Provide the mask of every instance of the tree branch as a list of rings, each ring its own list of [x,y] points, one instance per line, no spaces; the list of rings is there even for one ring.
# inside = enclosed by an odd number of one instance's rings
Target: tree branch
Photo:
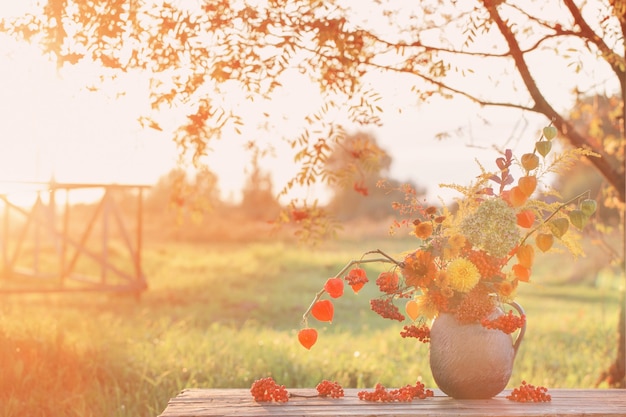
[[[622,91],[624,91],[624,87],[626,83],[626,69],[624,69],[625,62],[625,58],[617,55],[593,30],[587,23],[583,17],[578,6],[574,4],[573,0],[564,0],[564,3],[572,15],[576,24],[580,27],[581,31],[580,36],[588,40],[598,47],[599,51],[604,55],[605,59],[617,76],[622,86]]]
[[[588,140],[582,135],[577,132],[547,101],[539,89],[530,72],[530,70],[513,32],[506,21],[504,21],[498,11],[496,3],[492,0],[483,0],[484,5],[488,9],[490,16],[496,24],[504,38],[510,50],[510,54],[525,85],[535,104],[531,110],[543,114],[554,122],[554,125],[567,136],[571,144],[576,147],[598,150],[589,144]],[[623,173],[612,167],[607,158],[602,157],[600,158],[589,158],[590,161],[616,190],[621,201],[624,202],[626,195],[626,182]],[[566,3],[572,0],[564,0]],[[597,152],[603,155],[603,152]]]

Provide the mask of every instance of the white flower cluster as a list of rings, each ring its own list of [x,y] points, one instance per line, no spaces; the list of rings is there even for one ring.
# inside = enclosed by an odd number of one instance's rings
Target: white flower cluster
[[[468,239],[473,246],[484,250],[494,257],[503,258],[518,244],[520,237],[515,211],[506,202],[499,198],[493,198],[483,201],[476,210],[476,211],[463,219],[460,226],[462,234]]]

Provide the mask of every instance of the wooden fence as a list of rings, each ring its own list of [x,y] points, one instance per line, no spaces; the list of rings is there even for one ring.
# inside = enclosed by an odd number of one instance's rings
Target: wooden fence
[[[0,278],[0,293],[72,292],[83,291],[126,292],[138,295],[147,288],[147,282],[142,270],[141,260],[142,244],[142,208],[145,185],[59,183],[55,182],[45,183],[30,182],[18,184],[31,187],[28,191],[0,194],[0,201],[3,219],[0,233],[2,258],[2,266]],[[73,194],[89,192],[96,195],[95,200],[87,203],[71,204]],[[29,206],[15,201],[30,192],[34,202]],[[57,201],[65,196],[64,204]]]

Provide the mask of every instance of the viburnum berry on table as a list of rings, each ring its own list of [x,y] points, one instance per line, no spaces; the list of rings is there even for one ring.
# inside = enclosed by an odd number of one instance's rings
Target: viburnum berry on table
[[[289,395],[284,385],[277,384],[271,376],[254,381],[252,385],[250,391],[256,402],[269,402],[273,401],[278,402],[288,402]]]
[[[322,380],[316,387],[319,396],[322,397],[340,398],[344,396],[344,391],[342,387],[336,382],[332,382],[327,380]]]
[[[375,402],[409,402],[416,398],[423,399],[434,396],[434,392],[429,389],[425,389],[425,385],[418,381],[414,386],[407,385],[398,389],[388,389],[378,382],[373,391],[359,391],[358,396],[360,400]]]
[[[521,402],[551,402],[551,395],[547,393],[548,389],[542,386],[536,386],[529,384],[525,381],[522,381],[521,385],[513,389],[510,395],[509,394],[506,398],[512,401]]]
[[[272,377],[266,377],[254,381],[251,387],[250,391],[255,401],[260,402],[287,402],[289,398],[294,396],[307,397],[316,397],[314,396],[324,397],[339,398],[344,397],[344,391],[340,384],[326,380],[321,381],[316,387],[317,395],[313,396],[309,395],[302,395],[292,394],[287,391],[284,385],[278,385]]]

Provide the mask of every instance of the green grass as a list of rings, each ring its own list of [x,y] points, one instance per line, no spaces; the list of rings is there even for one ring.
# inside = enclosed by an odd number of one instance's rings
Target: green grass
[[[395,239],[384,241],[330,243],[320,249],[295,248],[281,242],[243,245],[159,243],[146,245],[143,262],[150,288],[139,301],[127,296],[94,294],[1,296],[0,301],[0,416],[156,416],[166,407],[167,400],[186,387],[249,387],[254,380],[268,375],[289,387],[312,387],[324,378],[336,380],[345,387],[371,387],[377,382],[393,387],[421,380],[428,386],[434,387],[428,365],[428,346],[398,337],[403,324],[382,320],[369,310],[368,301],[375,288],[367,285],[358,296],[349,291],[336,304],[335,322],[331,325],[310,322],[320,330],[319,342],[308,352],[296,340],[300,317],[325,280],[366,249],[382,248],[394,254],[411,246]],[[615,287],[617,278],[593,286],[591,281],[565,285],[563,277],[553,277],[555,260],[548,259],[543,274],[537,270],[534,284],[520,289],[519,299],[528,313],[528,332],[517,357],[511,387],[523,379],[550,387],[592,387],[598,375],[614,358],[619,294]],[[383,267],[367,267],[371,280]]]

